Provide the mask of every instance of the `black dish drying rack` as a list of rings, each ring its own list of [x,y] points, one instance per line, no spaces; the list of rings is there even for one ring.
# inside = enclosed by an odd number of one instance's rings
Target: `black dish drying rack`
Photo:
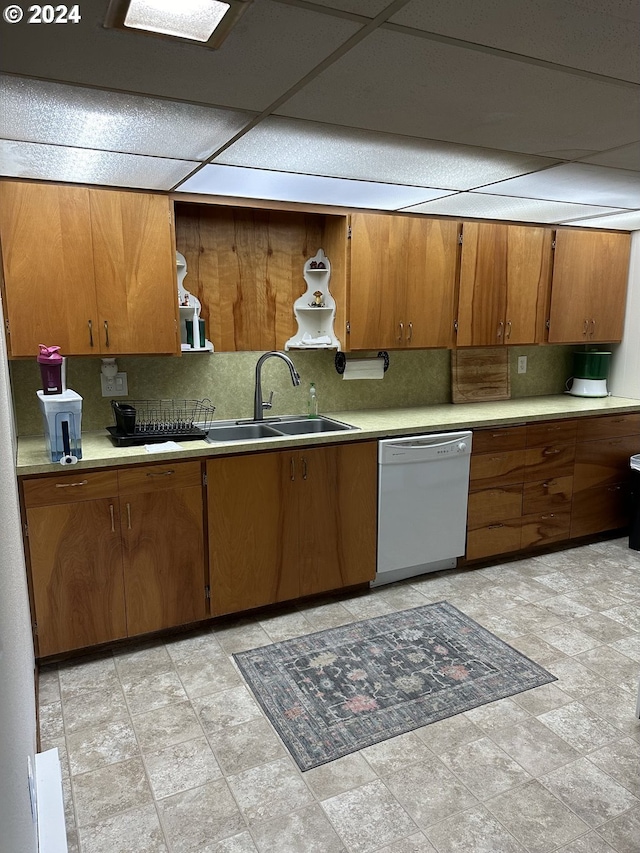
[[[171,440],[178,441],[194,440],[204,438],[212,424],[215,407],[208,398],[200,400],[143,400],[111,401],[115,424],[106,428],[116,446],[124,447],[163,442]]]

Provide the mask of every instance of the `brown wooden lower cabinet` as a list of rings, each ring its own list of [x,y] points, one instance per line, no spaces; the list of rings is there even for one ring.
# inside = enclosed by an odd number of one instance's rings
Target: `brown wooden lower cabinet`
[[[309,448],[213,459],[207,462],[209,513],[209,542],[212,615],[222,615],[325,591],[367,582],[375,576],[376,552],[377,443],[367,442],[316,448]]]
[[[567,509],[563,511],[536,513],[523,516],[521,520],[521,542],[520,547],[524,549],[536,545],[541,545],[569,538],[571,519],[571,511]]]
[[[623,528],[629,524],[629,504],[630,496],[628,483],[618,483],[613,485],[599,486],[578,492],[574,495],[571,519],[571,526],[570,537],[574,538],[616,529]]]
[[[470,561],[490,556],[507,553],[519,550],[521,546],[521,519],[518,517],[500,522],[494,522],[475,529],[468,529],[467,539],[466,558]]]
[[[29,478],[22,483],[27,525],[27,547],[39,657],[44,657],[203,619],[206,615],[203,494],[199,461],[166,466],[158,465],[114,471],[67,474],[51,478]]]

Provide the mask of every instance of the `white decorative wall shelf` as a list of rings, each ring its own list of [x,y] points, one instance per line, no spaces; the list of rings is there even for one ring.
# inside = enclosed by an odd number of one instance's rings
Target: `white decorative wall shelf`
[[[331,272],[331,265],[323,250],[319,249],[316,255],[306,261],[303,267],[303,274],[307,287],[305,293],[294,302],[293,309],[298,325],[297,333],[286,342],[284,349],[340,349],[340,343],[334,333],[334,326],[336,303],[329,291],[329,284]]]
[[[181,351],[186,352],[214,352],[214,347],[212,342],[204,338],[204,345],[201,345],[201,329],[204,325],[204,321],[200,321],[201,304],[199,299],[184,288],[184,279],[187,274],[187,265],[185,257],[178,251],[176,257],[178,288],[178,296],[180,319]],[[188,342],[189,336],[193,343]],[[202,334],[204,335],[204,328]]]

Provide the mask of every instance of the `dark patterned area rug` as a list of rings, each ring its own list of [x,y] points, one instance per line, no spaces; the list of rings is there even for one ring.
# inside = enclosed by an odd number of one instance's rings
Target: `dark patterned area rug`
[[[452,605],[445,601],[415,608],[235,654],[236,661],[249,686],[302,771],[310,769],[373,744],[470,709],[557,680],[554,676],[475,622]]]

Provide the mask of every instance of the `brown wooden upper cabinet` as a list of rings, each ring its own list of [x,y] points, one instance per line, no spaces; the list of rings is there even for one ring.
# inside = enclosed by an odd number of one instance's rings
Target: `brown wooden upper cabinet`
[[[322,247],[331,264],[330,290],[336,302],[335,334],[345,348],[345,303],[347,220],[346,216],[257,208],[175,202],[177,247],[187,261],[186,289],[200,300],[208,335],[217,351],[256,351],[281,349],[297,329],[292,303],[307,290],[303,274],[303,264]]]
[[[353,350],[384,348],[423,348],[452,346],[454,324],[459,225],[456,221],[428,219],[424,217],[358,213],[351,216],[349,321],[350,325],[349,348]]]
[[[458,319],[457,346],[467,346],[532,344],[543,341],[546,302],[551,274],[552,242],[553,233],[549,228],[491,223],[465,222],[463,226]]]
[[[0,183],[0,236],[3,257],[6,318],[9,324],[9,343],[11,356],[32,356],[38,352],[38,344],[59,345],[64,355],[176,354],[180,352],[174,238],[169,197],[145,193],[113,191],[83,187],[4,181]]]
[[[630,250],[630,235],[625,233],[585,231],[581,229],[559,229],[556,233],[548,335],[548,343],[584,343],[621,341],[623,331]]]

